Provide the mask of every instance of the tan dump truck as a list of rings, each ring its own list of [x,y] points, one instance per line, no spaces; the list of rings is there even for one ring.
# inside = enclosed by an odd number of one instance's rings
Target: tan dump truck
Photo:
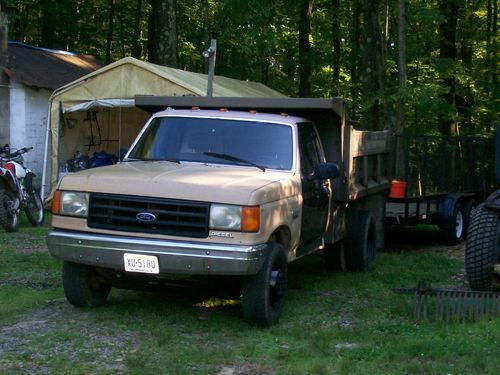
[[[287,263],[321,250],[330,269],[337,260],[346,270],[363,271],[373,264],[376,249],[383,246],[385,202],[390,183],[388,176],[390,151],[390,141],[388,132],[357,131],[346,124],[344,99],[280,99],[137,96],[135,105],[154,113],[142,130],[121,162],[116,165],[86,170],[65,177],[59,182],[53,201],[52,229],[48,236],[49,251],[55,257],[63,260],[63,284],[66,297],[74,306],[97,306],[105,303],[111,287],[128,288],[144,281],[160,283],[172,277],[208,275],[227,277],[227,289],[241,284],[243,315],[247,321],[265,326],[277,322],[282,312],[287,283]]]

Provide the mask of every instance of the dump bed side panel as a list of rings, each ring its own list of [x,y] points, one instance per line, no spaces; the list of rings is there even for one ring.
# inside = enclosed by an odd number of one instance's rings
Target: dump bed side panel
[[[364,131],[356,130],[351,126],[345,127],[345,139],[346,145],[344,157],[348,182],[347,187],[348,200],[351,201],[386,190],[390,189],[390,171],[391,137],[389,131]]]

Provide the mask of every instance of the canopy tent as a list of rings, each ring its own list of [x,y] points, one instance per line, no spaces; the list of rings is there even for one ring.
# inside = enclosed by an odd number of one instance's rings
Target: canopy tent
[[[133,106],[134,95],[203,96],[207,92],[207,75],[170,68],[141,61],[130,57],[126,57],[78,79],[54,91],[49,101],[44,168],[42,179],[42,196],[45,197],[57,183],[60,172],[66,172],[65,164],[76,152],[92,154],[101,151],[118,155],[121,149],[129,146],[149,116],[149,113]],[[284,95],[260,83],[237,80],[215,75],[213,83],[213,95],[224,97],[284,97]]]

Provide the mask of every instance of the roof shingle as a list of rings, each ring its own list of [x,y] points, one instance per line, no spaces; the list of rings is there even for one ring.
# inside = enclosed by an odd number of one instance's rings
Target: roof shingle
[[[33,87],[50,89],[54,90],[102,67],[100,63],[92,57],[83,55],[78,55],[73,53],[36,47],[17,42],[9,42],[8,49],[8,59],[7,66],[4,72],[8,75],[10,79],[28,86]]]

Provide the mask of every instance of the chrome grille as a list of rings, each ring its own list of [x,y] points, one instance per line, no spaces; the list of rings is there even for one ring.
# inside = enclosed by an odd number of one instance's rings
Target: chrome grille
[[[138,232],[190,237],[204,238],[208,236],[209,203],[203,202],[190,201],[144,197],[90,193],[88,227],[128,232]],[[141,213],[153,214],[156,219],[148,221],[138,219]],[[151,215],[143,215],[151,219]]]

